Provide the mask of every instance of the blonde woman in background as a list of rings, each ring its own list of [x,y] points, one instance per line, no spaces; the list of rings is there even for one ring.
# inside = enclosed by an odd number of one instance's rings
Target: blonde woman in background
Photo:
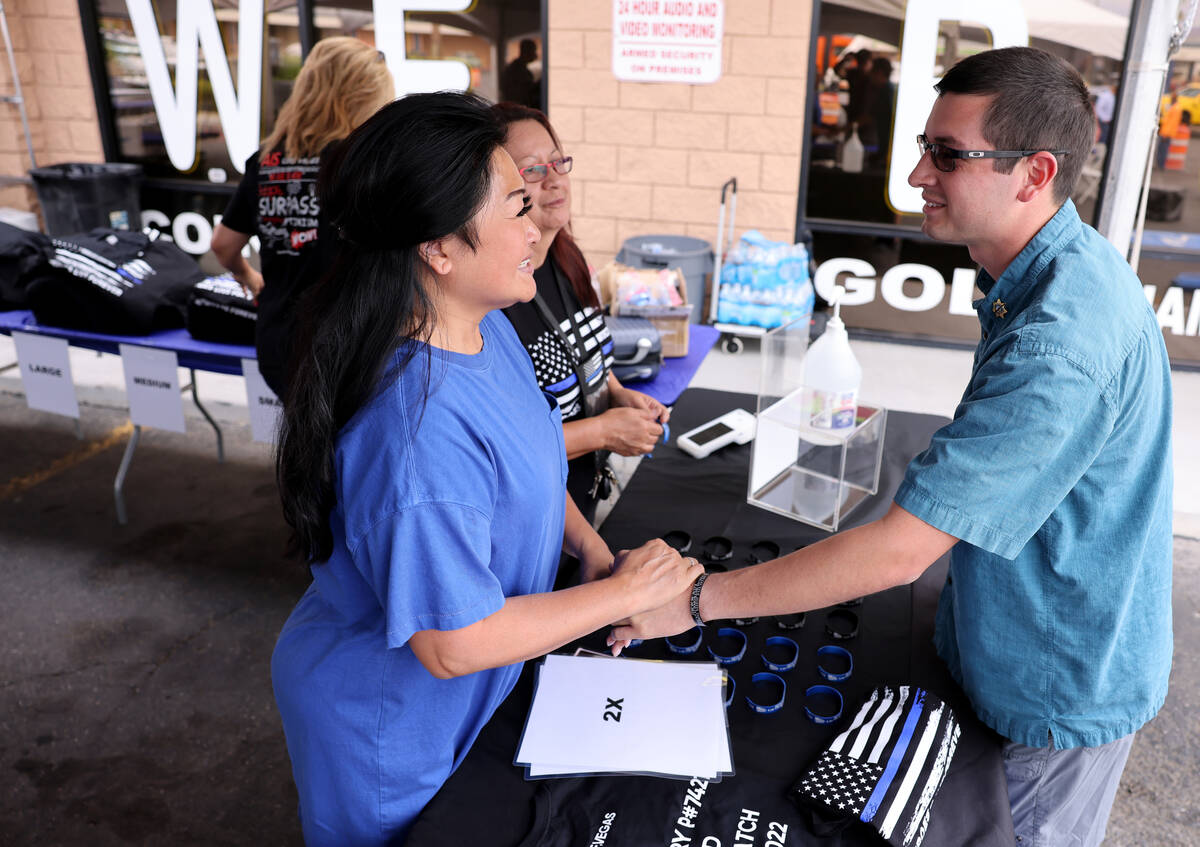
[[[332,256],[332,236],[321,213],[316,186],[321,161],[327,150],[395,97],[393,81],[380,50],[352,37],[332,37],[317,42],[296,79],[292,94],[281,109],[272,132],[246,164],[244,176],[215,231],[211,246],[215,256],[248,292],[258,298],[256,337],[259,367],[266,382],[281,399],[286,399],[297,301],[327,270]],[[262,272],[255,271],[241,252],[253,234],[259,237]]]

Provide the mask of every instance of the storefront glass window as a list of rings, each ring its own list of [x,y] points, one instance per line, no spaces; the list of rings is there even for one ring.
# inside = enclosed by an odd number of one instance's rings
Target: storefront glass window
[[[463,0],[461,12],[423,12],[410,9],[420,3],[390,5],[388,13],[406,5],[394,38],[378,36],[376,8],[385,0],[351,0],[329,4],[266,0],[264,21],[248,19],[242,13],[249,4],[231,0],[92,0],[98,31],[84,36],[97,39],[107,75],[107,86],[99,99],[110,107],[99,119],[113,128],[110,160],[141,163],[148,178],[142,204],[161,227],[170,221],[181,244],[194,254],[207,251],[213,215],[219,215],[237,183],[243,163],[271,128],[303,62],[302,33],[310,26],[315,39],[342,35],[355,37],[386,51],[400,94],[406,82],[420,76],[396,69],[424,61],[459,65],[449,77],[489,99],[518,98],[536,107],[544,105],[542,0]]]
[[[901,87],[915,85],[928,91],[937,77],[960,58],[993,47],[996,30],[1019,19],[1027,29],[1030,43],[1070,61],[1089,84],[1100,119],[1096,141],[1073,197],[1084,221],[1094,221],[1110,133],[1121,130],[1112,123],[1130,18],[1131,0],[1081,0],[1073,5],[1017,0],[976,5],[974,14],[992,16],[984,21],[940,19],[936,13],[945,7],[920,0],[822,0],[817,11],[818,25],[813,65],[815,97],[810,108],[805,197],[801,199],[802,225],[813,232],[819,291],[826,294],[836,280],[848,286],[843,314],[851,327],[968,344],[978,339],[978,323],[969,303],[980,294],[973,288],[975,266],[964,248],[932,242],[920,233],[920,208],[900,191],[918,156],[915,137],[923,125],[928,105],[914,111]],[[1147,284],[1164,285],[1164,270],[1142,261],[1142,277]],[[1176,74],[1181,93],[1192,78],[1190,65]],[[1196,74],[1196,118],[1200,122],[1200,74]],[[1196,197],[1196,229],[1200,233],[1200,197]],[[1200,173],[1200,154],[1195,154],[1196,173]]]
[[[1138,270],[1144,285],[1153,288],[1153,302],[1172,361],[1200,367],[1200,138],[1200,33],[1195,30],[1171,63],[1167,91],[1160,104],[1158,140],[1146,204],[1146,214]]]

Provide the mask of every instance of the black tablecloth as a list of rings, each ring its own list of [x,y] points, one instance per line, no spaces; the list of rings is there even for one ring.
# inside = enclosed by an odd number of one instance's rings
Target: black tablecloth
[[[947,564],[942,560],[915,583],[867,597],[854,610],[861,618],[858,636],[841,644],[854,653],[853,677],[838,685],[847,703],[840,722],[820,727],[804,717],[803,690],[821,681],[815,669],[816,647],[830,642],[824,631],[827,610],[809,611],[804,628],[782,632],[770,617],[742,627],[749,641],[743,661],[727,668],[737,684],[737,697],[728,712],[736,774],[713,784],[633,776],[524,780],[523,771],[512,764],[532,694],[534,663],[529,663],[516,688],[482,732],[464,762],[422,814],[408,840],[410,847],[462,844],[533,847],[601,844],[605,847],[770,845],[876,845],[884,843],[871,827],[857,823],[841,832],[816,835],[812,817],[787,800],[787,791],[853,717],[859,703],[878,685],[919,685],[937,694],[954,708],[963,730],[950,771],[933,808],[925,845],[1010,845],[1014,844],[998,737],[976,720],[966,700],[935,655],[931,642],[933,613]],[[678,529],[691,534],[695,554],[708,536],[723,535],[735,542],[730,567],[745,566],[755,541],[774,541],[784,553],[828,536],[824,532],[745,503],[750,446],[730,446],[699,462],[669,444],[642,462],[601,530],[614,551]],[[879,494],[861,505],[846,524],[852,527],[883,515],[908,463],[945,419],[934,416],[893,412],[889,414]],[[766,716],[752,712],[743,701],[752,675],[763,668],[760,658],[765,637],[787,634],[800,644],[800,663],[786,675],[789,696],[783,710]],[[682,395],[672,414],[672,430],[680,433],[736,407],[753,411],[754,396],[693,389]],[[629,651],[637,658],[677,658],[657,639]],[[603,632],[584,639],[584,646],[603,650]],[[715,626],[705,633],[706,645],[716,638]]]

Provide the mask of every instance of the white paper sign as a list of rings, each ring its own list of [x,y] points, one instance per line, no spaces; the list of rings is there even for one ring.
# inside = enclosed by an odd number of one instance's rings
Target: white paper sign
[[[178,374],[177,355],[172,351],[162,350],[129,344],[120,344],[119,349],[123,364],[131,419],[134,424],[181,432],[186,432]]]
[[[68,342],[64,339],[14,331],[12,337],[16,348],[22,381],[29,408],[79,418],[80,414],[70,367]]]
[[[531,766],[530,776],[564,773],[651,773],[712,778],[732,770],[723,694],[723,671],[712,662],[666,662],[549,655],[539,672],[537,687],[516,761]]]
[[[255,359],[241,359],[247,394],[247,401],[253,439],[260,442],[274,443],[282,408],[282,403],[266,383],[261,374]]]
[[[617,79],[627,81],[658,82],[713,83],[721,77],[724,0],[613,0],[613,74]]]

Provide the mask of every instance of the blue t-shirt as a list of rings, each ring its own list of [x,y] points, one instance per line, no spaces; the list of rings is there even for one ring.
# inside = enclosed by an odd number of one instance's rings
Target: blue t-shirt
[[[1154,716],[1164,701],[1171,661],[1172,487],[1170,368],[1161,332],[1135,274],[1103,237],[1081,222],[1069,199],[995,282],[982,270],[978,285],[987,295],[975,303],[982,329],[972,375],[953,421],[936,433],[929,448],[911,462],[894,502],[924,521],[958,538],[936,618],[935,645],[984,722],[1015,743],[1045,747],[1052,732],[1055,747],[1099,746],[1133,732]]]
[[[337,504],[331,516],[334,550],[328,562],[313,566],[314,581],[284,626],[273,655],[272,676],[299,795],[304,836],[309,845],[373,845],[403,838],[414,818],[462,760],[482,727],[517,681],[519,663],[444,681],[432,677],[407,644],[416,631],[460,629],[498,611],[507,597],[551,590],[563,542],[566,462],[559,407],[539,390],[528,355],[504,315],[494,311],[482,321],[483,351],[471,357],[433,349],[429,368],[423,347],[395,382],[375,396],[339,434],[335,457]]]

